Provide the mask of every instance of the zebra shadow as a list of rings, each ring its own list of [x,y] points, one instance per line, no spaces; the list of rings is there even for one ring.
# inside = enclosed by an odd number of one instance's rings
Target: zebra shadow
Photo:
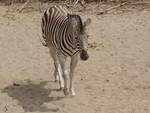
[[[9,97],[13,97],[12,98],[17,100],[18,101],[18,105],[22,106],[22,108],[23,108],[25,112],[37,112],[35,111],[44,112],[49,112],[47,111],[56,112],[60,110],[57,108],[53,109],[55,108],[50,109],[43,105],[44,103],[54,101],[58,101],[62,99],[64,97],[50,97],[51,91],[54,91],[51,89],[47,89],[43,87],[48,83],[46,82],[42,82],[38,84],[34,84],[30,82],[26,83],[28,84],[15,84],[8,86],[3,89],[2,88],[2,93],[7,93]]]

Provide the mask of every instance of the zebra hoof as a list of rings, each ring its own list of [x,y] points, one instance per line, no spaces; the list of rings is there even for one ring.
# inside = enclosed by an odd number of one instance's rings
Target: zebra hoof
[[[64,95],[67,95],[65,96],[69,95],[69,90],[68,89],[64,89]]]
[[[73,97],[76,95],[75,92],[71,92],[70,95]]]
[[[72,97],[76,95],[74,89],[70,88],[70,94]]]

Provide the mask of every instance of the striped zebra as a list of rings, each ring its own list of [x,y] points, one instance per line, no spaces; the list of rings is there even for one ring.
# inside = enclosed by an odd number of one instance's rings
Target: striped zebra
[[[81,59],[82,60],[86,60],[88,59],[87,48],[87,39],[88,35],[86,33],[86,26],[90,24],[91,23],[91,19],[88,18],[83,24],[81,18],[79,15],[76,15],[69,12],[67,8],[63,7],[64,6],[57,5],[46,10],[43,15],[42,20],[41,29],[42,27],[42,36],[44,40],[46,46],[49,48],[50,52],[51,55],[54,61],[55,70],[54,73],[55,81],[59,81],[60,89],[62,89],[64,90],[64,94],[67,95],[70,93],[71,95],[75,95],[73,79],[74,78],[73,73],[76,66],[77,64],[79,54]],[[68,73],[67,69],[66,64],[66,58],[69,57],[71,58],[70,69],[70,73]],[[69,87],[68,77],[69,79],[68,74],[69,74],[70,78],[70,85]]]

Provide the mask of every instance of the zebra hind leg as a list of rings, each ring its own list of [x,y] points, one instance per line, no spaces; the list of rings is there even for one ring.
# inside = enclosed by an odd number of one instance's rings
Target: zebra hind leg
[[[64,89],[64,82],[62,70],[61,65],[58,59],[56,61],[56,69],[54,70],[58,69],[57,70],[59,76],[59,80],[60,90]]]
[[[53,75],[54,75],[55,80],[53,81],[58,82],[59,81],[59,77],[56,65],[55,64],[54,62],[55,68],[55,70]]]

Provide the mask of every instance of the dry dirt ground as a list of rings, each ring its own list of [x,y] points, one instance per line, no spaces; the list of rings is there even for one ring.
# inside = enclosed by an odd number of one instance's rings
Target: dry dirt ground
[[[0,113],[67,113],[150,113],[150,12],[148,8],[140,11],[130,11],[123,13],[114,13],[98,16],[91,13],[79,13],[84,20],[88,17],[91,17],[92,23],[88,29],[90,35],[89,40],[90,45],[89,52],[90,58],[87,62],[80,61],[75,72],[75,83],[76,97],[64,97],[63,92],[56,90],[59,88],[57,83],[52,82],[54,81],[53,73],[54,69],[53,62],[49,54],[48,49],[42,46],[39,40],[41,33],[40,25],[41,19],[41,14],[37,11],[26,13],[14,13],[8,12],[6,14],[7,8],[3,6],[0,6]]]

